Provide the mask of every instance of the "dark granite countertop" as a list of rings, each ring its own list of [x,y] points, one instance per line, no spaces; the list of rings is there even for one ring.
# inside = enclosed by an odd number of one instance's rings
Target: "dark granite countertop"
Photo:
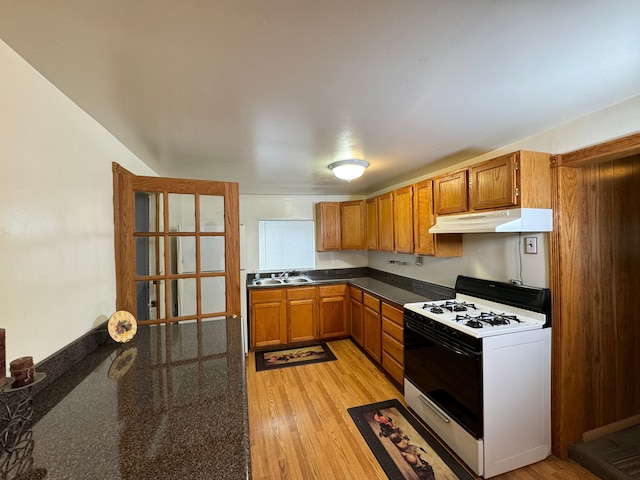
[[[251,478],[245,369],[239,318],[162,326],[140,326],[134,340],[126,344],[117,344],[109,339],[55,382],[34,397],[32,420],[36,422],[29,431],[22,431],[12,461],[19,464],[8,477],[22,480],[45,479],[139,480],[188,479],[246,479]]]

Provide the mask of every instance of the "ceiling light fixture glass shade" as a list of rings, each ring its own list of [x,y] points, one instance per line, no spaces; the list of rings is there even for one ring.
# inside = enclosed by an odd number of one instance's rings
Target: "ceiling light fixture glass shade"
[[[369,163],[363,160],[355,159],[349,159],[347,160],[342,160],[331,163],[328,167],[334,174],[338,178],[345,180],[350,181],[363,175],[365,169],[369,166]]]

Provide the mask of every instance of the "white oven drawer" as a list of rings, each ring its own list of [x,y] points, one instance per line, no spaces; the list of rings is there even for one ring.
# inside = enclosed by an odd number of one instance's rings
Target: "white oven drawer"
[[[404,394],[406,403],[410,406],[413,411],[418,414],[421,418],[477,475],[483,475],[483,461],[484,457],[483,448],[483,441],[476,439],[442,411],[439,412],[428,405],[429,401],[410,381],[405,378],[404,385]]]

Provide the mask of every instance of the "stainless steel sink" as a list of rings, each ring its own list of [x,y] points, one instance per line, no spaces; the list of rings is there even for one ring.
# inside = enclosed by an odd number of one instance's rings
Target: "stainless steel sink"
[[[296,284],[309,283],[314,281],[312,279],[304,275],[294,275],[296,276],[280,277],[262,278],[258,279],[254,279],[252,284],[255,286],[268,286],[288,284]]]
[[[296,277],[292,277],[284,278],[283,282],[289,284],[294,283],[308,283],[313,281],[308,277],[304,276],[294,276]]]
[[[283,283],[281,279],[273,278],[267,278],[263,279],[258,279],[253,281],[253,284],[258,286],[263,285],[280,285]]]

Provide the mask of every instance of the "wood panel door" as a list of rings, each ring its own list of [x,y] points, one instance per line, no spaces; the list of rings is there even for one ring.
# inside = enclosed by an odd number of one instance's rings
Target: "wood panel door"
[[[374,251],[379,249],[378,201],[377,196],[366,200],[366,244],[367,250],[371,250]]]
[[[386,251],[390,252],[394,251],[394,228],[393,205],[393,192],[389,192],[378,196],[378,224],[379,246],[379,251]]]
[[[503,208],[517,205],[519,199],[517,189],[516,171],[517,159],[517,154],[513,154],[505,155],[470,167],[470,197],[471,209],[477,210]]]
[[[155,324],[191,320],[240,316],[240,253],[239,196],[237,183],[138,176],[132,174],[118,165],[113,164],[117,309],[133,312],[140,324]]]
[[[468,170],[464,169],[434,178],[434,194],[435,210],[437,215],[460,213],[468,211]]]
[[[364,339],[363,347],[370,356],[379,363],[381,362],[381,346],[382,338],[380,306],[380,300],[366,293],[363,296],[364,312],[363,317],[364,331],[363,335]]]
[[[363,346],[363,313],[362,292],[363,291],[355,287],[351,286],[349,287],[350,297],[350,307],[349,311],[350,319],[350,325],[349,332],[352,338],[358,345]]]
[[[408,186],[393,191],[394,245],[394,250],[399,253],[413,253],[413,186]]]
[[[269,289],[267,290],[254,290],[250,292],[251,318],[251,322],[250,343],[252,348],[257,347],[257,348],[271,346],[283,345],[287,343],[287,330],[286,289]]]
[[[353,201],[340,202],[340,219],[341,241],[340,249],[344,250],[362,250],[366,249],[366,223],[365,200]]]
[[[299,288],[291,288],[287,289],[287,312],[288,334],[288,343],[294,343],[314,340],[318,338],[318,322],[317,291],[316,287],[303,287]]]
[[[340,219],[340,202],[322,202],[315,205],[315,225],[316,251],[327,251],[340,250],[341,246]]]
[[[319,338],[324,339],[343,337],[347,335],[347,315],[348,305],[346,292],[347,288],[346,284],[341,285],[330,285],[318,287],[319,303]]]

